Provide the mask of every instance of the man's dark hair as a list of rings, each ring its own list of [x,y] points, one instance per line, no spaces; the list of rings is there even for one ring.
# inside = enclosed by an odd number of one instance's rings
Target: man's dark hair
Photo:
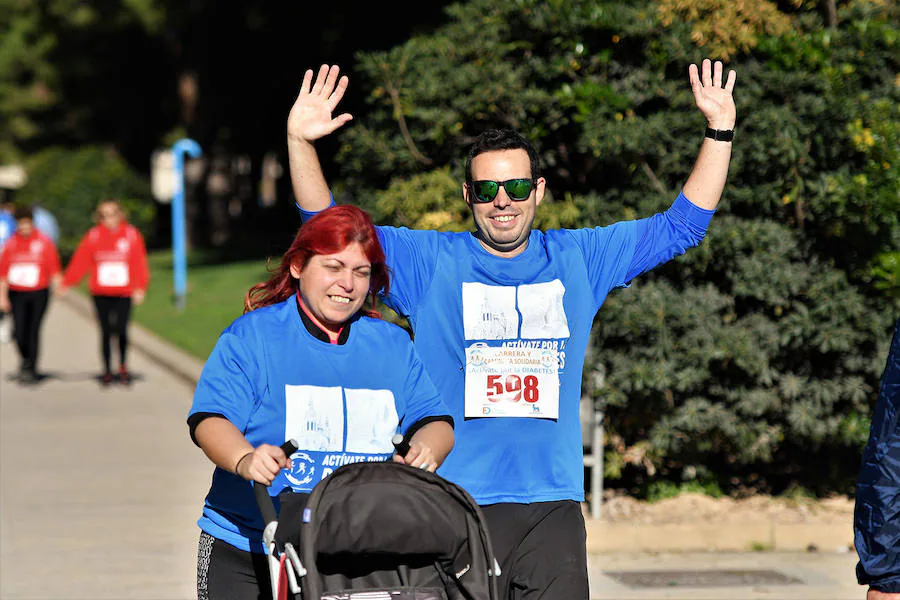
[[[469,150],[465,167],[467,184],[472,182],[471,162],[479,154],[490,151],[521,149],[525,150],[529,157],[532,179],[535,180],[541,177],[540,159],[536,150],[521,134],[511,129],[489,129],[480,134]]]
[[[25,219],[34,220],[33,211],[32,206],[20,205],[16,205],[13,211],[13,215],[16,220]]]

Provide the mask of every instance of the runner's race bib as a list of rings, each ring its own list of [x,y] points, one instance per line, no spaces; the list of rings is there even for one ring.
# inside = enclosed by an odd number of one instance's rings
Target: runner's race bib
[[[98,268],[97,279],[100,286],[107,287],[126,287],[130,281],[128,264],[120,261],[107,261],[99,263]]]
[[[40,265],[36,263],[18,263],[10,266],[7,278],[9,284],[19,287],[32,288],[36,288],[38,284],[40,276]]]
[[[466,349],[465,410],[465,417],[525,417],[557,419],[559,406],[558,350],[545,348],[493,347],[482,344],[474,344]]]

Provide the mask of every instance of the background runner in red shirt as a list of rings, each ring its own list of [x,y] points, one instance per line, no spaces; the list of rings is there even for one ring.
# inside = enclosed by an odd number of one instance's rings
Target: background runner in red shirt
[[[131,383],[131,375],[127,367],[127,331],[132,304],[142,304],[149,281],[149,270],[144,239],[139,230],[127,222],[125,213],[116,199],[103,200],[98,206],[95,215],[98,225],[90,229],[80,242],[65,271],[62,293],[68,288],[79,283],[85,275],[89,275],[88,288],[93,298],[101,331],[101,344],[104,370],[100,381],[107,386],[115,380],[111,366],[111,341],[114,336],[118,339],[119,355],[118,381],[125,384]]]
[[[0,310],[11,312],[14,326],[14,336],[21,359],[17,380],[24,385],[39,382],[41,378],[37,370],[40,328],[49,302],[49,290],[51,282],[58,287],[61,277],[61,264],[57,248],[51,239],[34,227],[32,208],[19,206],[15,208],[16,230],[3,246],[0,256]]]

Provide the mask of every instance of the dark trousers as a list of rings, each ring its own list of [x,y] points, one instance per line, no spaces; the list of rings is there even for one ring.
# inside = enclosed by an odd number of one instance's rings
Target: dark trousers
[[[198,550],[198,559],[197,582],[198,600],[271,600],[272,594],[268,564],[266,555],[240,550],[201,531]]]
[[[101,346],[105,373],[111,372],[111,360],[112,354],[111,341],[114,336],[118,339],[120,366],[125,367],[128,341],[127,332],[132,303],[131,297],[105,296],[97,295],[93,297],[96,314],[101,330]]]
[[[589,600],[585,523],[579,502],[567,500],[527,504],[503,503],[481,506],[487,525],[495,555],[501,567],[498,589],[500,600]]]
[[[8,291],[14,327],[14,336],[21,359],[21,371],[35,373],[39,349],[39,339],[40,329],[49,301],[49,290],[45,288],[40,290],[26,291]]]

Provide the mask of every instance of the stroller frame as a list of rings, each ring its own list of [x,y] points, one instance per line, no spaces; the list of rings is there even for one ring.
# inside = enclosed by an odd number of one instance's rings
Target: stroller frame
[[[270,495],[266,486],[254,480],[253,485],[254,494],[265,525],[263,532],[263,542],[267,552],[267,559],[273,600],[278,600],[282,598],[281,573],[285,571],[288,588],[292,594],[296,595],[301,593],[300,581],[307,573],[294,546],[289,542],[285,542],[283,553],[278,551],[275,536],[278,525],[278,518]],[[281,449],[289,457],[299,449],[296,441],[292,439],[282,444]]]

